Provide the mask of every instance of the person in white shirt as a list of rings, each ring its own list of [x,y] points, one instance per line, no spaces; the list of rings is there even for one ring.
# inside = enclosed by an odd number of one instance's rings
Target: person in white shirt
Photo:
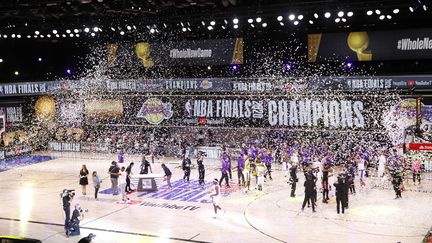
[[[119,174],[119,189],[122,199],[124,202],[128,200],[130,200],[129,199],[126,194],[126,180],[127,174],[125,170],[125,167],[123,166],[120,171]]]
[[[383,177],[385,172],[386,157],[385,156],[383,152],[381,152],[380,156],[378,158],[378,177]]]

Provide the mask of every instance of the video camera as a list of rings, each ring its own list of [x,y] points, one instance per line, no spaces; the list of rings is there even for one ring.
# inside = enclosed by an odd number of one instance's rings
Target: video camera
[[[60,197],[63,198],[67,196],[71,197],[71,198],[75,196],[75,190],[64,189],[60,194]]]

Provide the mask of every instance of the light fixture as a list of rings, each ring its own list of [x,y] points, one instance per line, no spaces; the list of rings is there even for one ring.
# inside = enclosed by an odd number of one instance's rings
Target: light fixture
[[[284,23],[283,22],[279,22],[280,25],[283,26],[284,26]]]
[[[263,23],[262,26],[262,27],[266,28],[264,27],[267,27],[267,23]]]
[[[386,19],[392,19],[392,16],[390,15],[385,16],[388,18]]]
[[[427,11],[427,7],[424,3],[423,6],[422,6],[424,11]]]
[[[113,31],[115,31],[115,28],[111,27],[109,28]]]
[[[19,34],[17,34],[17,38],[21,38],[21,35]]]
[[[238,29],[238,25],[237,24],[233,26],[234,29]]]
[[[213,27],[212,26],[208,26],[207,29],[209,30],[213,30]]]
[[[72,33],[68,35],[71,37],[74,37],[74,34]]]
[[[302,15],[298,15],[297,19],[298,17],[298,20],[301,20],[305,17]]]
[[[374,11],[376,12],[375,13],[378,15],[382,14],[380,13],[382,12],[378,9]]]
[[[183,32],[186,32],[187,30],[184,26],[182,29]]]
[[[414,9],[411,5],[409,8],[410,12],[414,12]]]
[[[124,31],[120,31],[120,35],[124,35],[126,33]]]
[[[373,11],[372,10],[368,10],[366,14],[369,16],[373,14]]]
[[[11,38],[15,38],[16,36],[17,35],[13,34],[12,33]]]
[[[56,37],[59,38],[61,36],[58,34],[56,34]]]
[[[18,76],[20,74],[18,73],[20,72],[16,71],[14,73],[15,76]]]
[[[80,31],[78,29],[74,29],[74,33],[78,33]]]
[[[238,24],[239,22],[238,18],[234,18],[233,21],[234,24]]]
[[[338,17],[343,17],[344,16],[344,12],[343,11],[339,11],[338,13]]]
[[[250,24],[250,25],[253,29],[255,27],[254,24]]]
[[[40,38],[44,38],[44,35],[40,35]]]
[[[207,66],[207,69],[210,70],[211,70],[211,66]]]
[[[94,33],[89,34],[93,37],[95,37],[96,34]]]
[[[353,12],[351,11],[347,13],[348,18],[349,17],[352,17],[353,16]]]
[[[398,9],[394,9],[393,12],[394,14],[398,14],[400,10]]]
[[[337,23],[341,22],[340,21],[340,18],[336,18],[335,21]]]
[[[42,62],[42,58],[40,57],[36,60],[38,60],[38,62]]]
[[[226,19],[225,20],[224,18],[224,22],[227,26],[228,22]],[[234,23],[234,20],[233,21]],[[237,21],[238,23],[238,20]],[[188,23],[189,23],[189,22],[188,21]]]
[[[3,35],[3,38],[7,38],[8,36],[7,35]]]
[[[72,30],[68,29],[66,31],[67,34],[70,34],[72,32],[70,31]]]
[[[320,16],[316,13],[314,13],[314,16],[317,20],[319,17]]]
[[[57,34],[58,32],[58,31],[54,29],[52,32],[53,34]]]
[[[132,30],[132,27],[128,25],[126,28],[129,30]]]
[[[299,23],[300,22],[296,20],[295,22],[294,20],[294,25],[298,25]]]
[[[309,20],[309,24],[313,24],[315,23],[311,20]]]
[[[41,33],[39,31],[35,31],[35,34],[38,35]]]
[[[331,17],[331,13],[330,12],[326,12],[324,15],[325,18],[330,18]]]
[[[382,14],[379,18],[380,20],[384,20],[385,16],[383,15]]]
[[[150,31],[151,34],[155,33],[155,29],[153,28],[151,28]]]
[[[210,24],[212,26],[214,26],[216,24],[215,21],[211,21]]]
[[[77,37],[81,36],[77,33],[77,34],[74,35]]]
[[[295,15],[294,14],[290,14],[289,16],[289,20],[293,21],[295,19]]]
[[[283,16],[278,16],[277,19],[278,21],[282,21],[283,20]]]
[[[27,35],[27,38],[30,39],[32,37],[29,35]]]
[[[345,22],[348,21],[344,18],[340,19],[343,21],[341,22]]]
[[[45,35],[49,38],[51,38],[51,35],[49,34]]]
[[[251,19],[248,19],[248,23],[253,23],[253,19],[249,18]]]
[[[204,27],[205,26],[205,22],[203,21],[201,21],[201,23]]]
[[[3,63],[3,59],[0,58],[0,63]]]
[[[261,17],[257,17],[256,20],[257,23],[259,23],[263,20],[262,19]]]
[[[64,34],[62,34],[62,37],[65,38],[67,36]]]
[[[85,28],[84,31],[85,32],[87,33],[91,30],[89,28]]]

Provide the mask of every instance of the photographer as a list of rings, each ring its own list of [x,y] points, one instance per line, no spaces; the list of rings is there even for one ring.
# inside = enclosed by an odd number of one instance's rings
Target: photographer
[[[69,229],[70,223],[70,204],[72,200],[74,195],[75,195],[73,190],[70,190],[64,189],[62,193],[61,194],[63,206],[63,209],[65,213],[65,225],[64,227],[66,231]]]
[[[68,229],[66,233],[68,237],[69,236],[80,235],[80,228],[79,224],[82,219],[84,218],[83,211],[78,203],[75,206],[74,212],[73,210],[72,217],[70,222],[70,226]]]

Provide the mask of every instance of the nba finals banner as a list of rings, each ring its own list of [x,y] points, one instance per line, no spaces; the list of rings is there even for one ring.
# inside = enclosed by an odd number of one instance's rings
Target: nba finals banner
[[[345,33],[320,33],[308,35],[308,62],[345,60],[356,61],[389,60],[422,59],[427,59],[432,58],[432,29],[408,29],[406,30],[378,31],[343,32]]]

